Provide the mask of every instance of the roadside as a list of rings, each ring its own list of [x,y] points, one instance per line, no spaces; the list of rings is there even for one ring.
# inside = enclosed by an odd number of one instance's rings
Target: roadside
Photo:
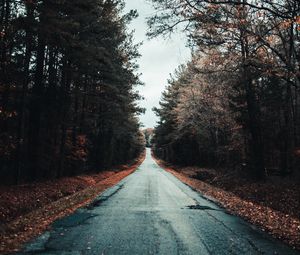
[[[144,160],[145,156],[145,151],[139,158],[130,164],[120,166],[112,170],[102,171],[98,174],[77,176],[64,178],[58,180],[22,185],[6,187],[0,187],[0,218],[1,222],[0,229],[0,254],[4,254],[17,251],[21,248],[23,244],[45,231],[53,221],[73,213],[75,210],[88,204],[108,188],[116,184],[124,178],[134,172],[137,168]]]
[[[291,180],[286,180],[285,185],[278,186],[275,181],[263,183],[252,183],[244,179],[236,179],[236,176],[229,176],[223,173],[217,173],[213,170],[203,169],[196,167],[179,167],[171,165],[159,159],[155,159],[158,164],[163,168],[191,187],[203,194],[207,199],[212,200],[219,205],[224,208],[230,213],[241,217],[253,224],[257,226],[262,230],[267,232],[276,238],[281,240],[293,247],[300,250],[300,187]]]

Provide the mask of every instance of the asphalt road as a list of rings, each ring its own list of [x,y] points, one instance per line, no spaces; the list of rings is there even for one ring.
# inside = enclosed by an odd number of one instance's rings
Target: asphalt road
[[[97,255],[106,254],[141,254],[197,254],[201,255],[212,254],[236,254],[240,255],[247,254],[281,254],[286,255],[299,253],[282,244],[239,218],[228,214],[222,209],[204,198],[199,194],[159,167],[152,158],[148,149],[146,159],[137,171],[98,197],[90,206],[78,210],[73,214],[54,223],[51,231],[45,233],[34,241],[26,246],[24,251],[17,254],[58,254],[62,255],[93,254]]]

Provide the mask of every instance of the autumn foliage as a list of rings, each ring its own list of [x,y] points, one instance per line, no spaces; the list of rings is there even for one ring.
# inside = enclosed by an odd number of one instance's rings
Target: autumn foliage
[[[159,107],[154,109],[161,120],[155,130],[154,143],[155,155],[174,164],[222,167],[226,166],[230,169],[240,169],[249,176],[257,180],[264,180],[271,175],[300,176],[300,161],[297,153],[300,140],[300,96],[299,92],[300,80],[299,63],[300,49],[299,19],[300,11],[299,1],[212,1],[208,0],[194,1],[168,1],[152,0],[158,12],[148,20],[150,37],[170,34],[177,28],[188,35],[193,52],[192,59],[186,64],[179,67],[171,77],[164,93]]]
[[[22,1],[4,0],[0,5],[0,182],[11,184],[57,178],[85,173],[96,172],[106,167],[127,162],[138,156],[143,148],[144,139],[139,129],[138,115],[144,111],[136,104],[140,97],[134,88],[141,83],[135,71],[137,67],[135,60],[139,56],[137,46],[132,43],[132,35],[127,29],[127,24],[137,15],[135,11],[123,14],[123,1],[82,0],[70,1],[49,0],[45,1]]]

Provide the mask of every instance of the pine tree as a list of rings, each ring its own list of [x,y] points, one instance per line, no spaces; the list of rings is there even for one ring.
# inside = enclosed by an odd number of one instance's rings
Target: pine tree
[[[123,15],[124,1],[83,0],[69,1],[48,0],[46,1],[23,1],[16,3],[9,1],[4,2],[1,7],[1,72],[1,128],[0,138],[6,141],[1,148],[2,173],[3,181],[13,182],[32,181],[43,178],[53,178],[90,171],[98,171],[105,167],[126,162],[138,156],[143,147],[137,117],[143,110],[138,107],[136,102],[141,98],[134,90],[134,86],[141,84],[136,73],[135,59],[139,56],[136,45],[132,44],[132,36],[127,30],[127,24],[137,15],[135,11]]]

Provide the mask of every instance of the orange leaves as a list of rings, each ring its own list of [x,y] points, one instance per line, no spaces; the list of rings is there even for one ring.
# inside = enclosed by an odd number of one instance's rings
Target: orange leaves
[[[279,24],[279,28],[282,29],[287,29],[291,28],[291,26],[295,24],[298,30],[300,29],[300,16],[297,16],[292,19],[287,19],[283,21]]]
[[[275,40],[276,36],[272,35],[266,37],[266,41],[269,43],[273,43]]]
[[[295,22],[297,27],[297,31],[298,29],[300,32],[300,16],[296,16],[298,17],[295,17]]]
[[[218,10],[222,7],[220,5],[216,4],[209,4],[208,7],[209,9],[214,10]]]
[[[218,12],[220,8],[220,5],[213,4],[209,4],[207,9],[207,13],[209,14],[213,14]]]
[[[108,187],[112,186],[133,172],[140,164],[144,159],[144,154],[130,165],[123,166],[113,171],[104,171],[95,175],[71,177],[65,178],[58,180],[32,184],[7,187],[0,187],[0,254],[18,251],[21,245],[46,230],[49,225],[55,220],[70,214],[74,212],[77,208],[87,205],[91,201]]]
[[[257,11],[259,12],[256,12],[256,16],[260,18],[263,17],[265,17],[266,13],[265,15],[265,12],[261,11]]]
[[[245,19],[239,19],[238,21],[240,25],[245,25],[249,22]]]
[[[293,20],[289,19],[287,19],[283,21],[279,24],[280,29],[286,29],[290,28],[293,23]]]
[[[158,161],[159,164],[178,178],[185,183],[191,186],[205,195],[211,198],[219,204],[227,209],[231,213],[239,216],[258,226],[263,230],[299,249],[300,245],[299,192],[299,186],[295,183],[282,183],[280,189],[273,183],[248,183],[236,177],[226,178],[226,174],[218,172],[216,177],[214,177],[210,180],[202,181],[194,178],[201,173],[208,170],[195,167],[177,168],[166,168],[163,161]]]

